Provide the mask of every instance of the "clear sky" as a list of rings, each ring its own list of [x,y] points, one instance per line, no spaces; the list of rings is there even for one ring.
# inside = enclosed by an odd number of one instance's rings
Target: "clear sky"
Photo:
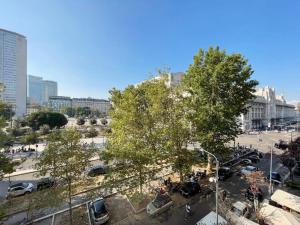
[[[249,61],[255,71],[254,78],[260,82],[260,86],[268,85],[276,88],[278,94],[284,92],[289,100],[300,100],[300,1],[265,0],[206,0],[185,1],[165,0],[35,0],[0,0],[0,27],[23,34],[27,37],[28,45],[28,73],[57,81],[59,86],[59,95],[79,97],[88,97],[107,98],[109,89],[113,87],[123,88],[130,84],[134,84],[146,79],[159,68],[168,67],[174,72],[186,70],[198,49],[218,45],[229,53],[236,52],[242,53]]]

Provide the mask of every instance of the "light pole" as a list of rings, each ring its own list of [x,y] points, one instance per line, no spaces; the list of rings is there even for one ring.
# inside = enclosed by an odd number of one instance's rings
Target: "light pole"
[[[216,215],[217,215],[216,219],[216,223],[217,225],[219,224],[218,221],[218,183],[219,179],[218,174],[219,166],[219,162],[216,156],[213,154],[203,149],[200,149],[200,151],[204,152],[211,156],[215,159],[216,163],[216,178],[215,176],[216,182],[215,180],[216,184],[216,192],[215,196],[216,204]]]
[[[273,148],[270,146],[269,146],[271,154],[270,163],[270,175],[269,173],[270,178],[269,189],[269,193],[271,196],[272,190],[272,160]]]

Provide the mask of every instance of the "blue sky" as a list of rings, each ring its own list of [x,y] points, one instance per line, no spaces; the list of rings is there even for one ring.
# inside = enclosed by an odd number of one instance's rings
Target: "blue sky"
[[[122,88],[149,78],[150,74],[154,74],[157,68],[169,67],[174,72],[186,70],[198,49],[218,45],[229,53],[236,52],[242,53],[249,61],[255,71],[254,78],[260,82],[260,86],[268,85],[276,88],[278,94],[284,92],[289,100],[300,100],[300,1],[253,0],[249,1],[234,0],[186,1],[164,0],[76,0],[0,0],[0,27],[23,34],[28,38],[28,73],[49,79],[58,81],[60,95],[79,97],[90,97],[107,98],[109,89],[113,87]]]

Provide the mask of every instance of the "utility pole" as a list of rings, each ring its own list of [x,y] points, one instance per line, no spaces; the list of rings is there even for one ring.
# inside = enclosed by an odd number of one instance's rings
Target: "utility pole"
[[[269,189],[269,193],[271,196],[272,192],[272,161],[273,147],[269,146],[271,154],[270,157],[271,155],[270,160],[270,175],[269,173],[270,178]]]

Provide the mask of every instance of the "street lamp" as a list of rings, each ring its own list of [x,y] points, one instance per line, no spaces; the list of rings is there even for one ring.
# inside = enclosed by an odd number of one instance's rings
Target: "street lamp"
[[[272,161],[273,147],[271,146],[269,146],[271,154],[270,163],[270,175],[269,173],[270,178],[269,189],[269,193],[271,196],[272,192]]]
[[[213,154],[203,149],[201,149],[199,150],[208,154],[214,158],[216,162],[216,178],[215,176],[216,182],[215,180],[216,184],[216,191],[215,195],[216,205],[216,215],[217,215],[216,219],[216,223],[217,225],[219,224],[218,221],[218,184],[219,178],[218,174],[219,166],[219,162],[216,156]]]

